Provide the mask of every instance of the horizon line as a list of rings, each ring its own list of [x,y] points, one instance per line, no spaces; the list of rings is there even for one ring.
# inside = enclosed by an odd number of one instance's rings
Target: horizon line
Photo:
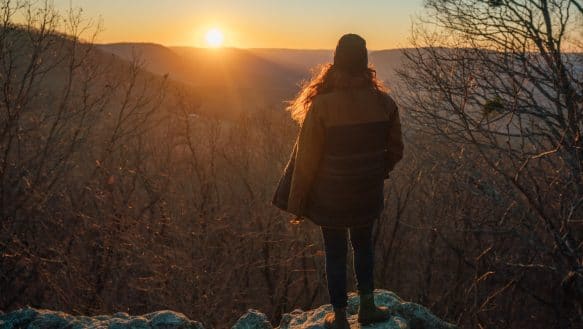
[[[210,50],[231,49],[244,49],[251,50],[255,49],[260,50],[296,50],[319,51],[334,51],[334,48],[297,48],[275,47],[240,47],[232,46],[210,47],[199,46],[177,45],[166,45],[161,43],[146,41],[121,41],[119,42],[96,42],[93,44],[102,46],[109,45],[121,45],[125,44],[127,45],[131,44],[142,45],[152,45],[159,46],[167,48],[183,48],[206,49]],[[395,50],[412,49],[415,47],[397,47],[393,48],[368,49],[369,52],[378,51]]]

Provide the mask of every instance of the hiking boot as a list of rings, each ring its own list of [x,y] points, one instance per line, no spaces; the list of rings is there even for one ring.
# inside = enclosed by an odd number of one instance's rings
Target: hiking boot
[[[346,307],[342,308],[334,308],[334,311],[326,314],[324,321],[325,328],[330,329],[350,329],[350,325],[347,319],[346,314]]]
[[[383,306],[377,307],[374,303],[374,295],[372,292],[367,294],[360,295],[360,305],[358,315],[358,322],[363,325],[366,325],[378,322],[382,322],[387,321],[390,317],[390,312],[388,308]]]

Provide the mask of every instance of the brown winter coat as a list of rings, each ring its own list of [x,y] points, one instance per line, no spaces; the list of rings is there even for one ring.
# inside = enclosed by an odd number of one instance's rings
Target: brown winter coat
[[[379,215],[384,206],[383,190],[384,182],[395,165],[403,156],[403,146],[398,109],[392,98],[387,95],[380,97],[368,88],[340,90],[315,97],[300,130],[292,155],[275,193],[273,203],[284,210],[301,217],[306,217],[321,226],[340,227],[350,227],[370,224]]]

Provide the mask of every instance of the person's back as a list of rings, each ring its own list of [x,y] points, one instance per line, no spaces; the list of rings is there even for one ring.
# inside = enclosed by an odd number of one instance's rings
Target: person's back
[[[400,132],[397,109],[391,98],[365,88],[338,90],[317,96],[312,109],[322,123],[325,136],[317,169],[307,197],[306,216],[319,225],[331,227],[362,226],[368,225],[383,211],[383,181],[388,175],[396,159],[401,157],[399,138]],[[395,137],[390,132],[396,132]]]
[[[381,95],[367,88],[359,88],[355,89],[344,89],[336,90],[317,96],[321,101],[325,103],[330,110],[325,111],[330,126],[338,126],[365,123],[372,123],[380,121],[390,121],[396,109],[394,102],[388,95]]]

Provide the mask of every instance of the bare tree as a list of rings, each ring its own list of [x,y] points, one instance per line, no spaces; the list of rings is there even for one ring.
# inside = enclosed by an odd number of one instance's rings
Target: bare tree
[[[583,23],[583,12],[578,1],[514,0],[487,1],[469,0],[427,0],[425,4],[427,12],[413,29],[413,49],[406,50],[407,66],[399,72],[403,81],[401,103],[405,110],[410,113],[417,129],[443,142],[469,149],[458,161],[473,161],[475,173],[483,195],[498,195],[491,207],[509,210],[501,214],[484,209],[489,216],[504,216],[490,219],[495,223],[477,221],[470,226],[472,231],[503,228],[522,235],[524,244],[537,246],[536,251],[504,251],[505,257],[494,262],[495,268],[483,270],[476,284],[503,276],[506,283],[482,296],[479,309],[484,310],[518,286],[556,315],[562,328],[583,322],[583,266],[583,238],[582,234],[583,204],[582,155],[583,57],[580,31]],[[548,277],[552,277],[551,292],[545,287],[528,284],[534,278]],[[481,254],[485,255],[503,247],[503,240],[498,240],[498,244],[483,246]],[[521,214],[509,219],[505,215],[513,209],[522,209]]]

